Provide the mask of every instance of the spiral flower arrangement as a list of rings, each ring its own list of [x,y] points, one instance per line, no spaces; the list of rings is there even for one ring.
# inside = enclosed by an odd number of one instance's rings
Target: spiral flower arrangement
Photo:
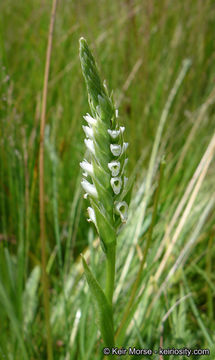
[[[115,244],[116,240],[116,235],[121,222],[126,222],[128,213],[128,206],[124,198],[126,191],[127,178],[124,173],[127,162],[126,151],[129,143],[124,142],[123,135],[125,128],[119,125],[118,116],[118,110],[115,110],[112,98],[109,96],[106,85],[101,83],[95,61],[84,38],[80,38],[80,57],[83,74],[86,82],[88,93],[90,107],[92,115],[87,114],[84,118],[87,124],[82,126],[86,137],[85,144],[88,151],[90,160],[85,160],[80,163],[83,173],[82,187],[86,193],[84,197],[89,197],[91,205],[88,209],[89,218],[95,225],[100,237],[104,251],[107,252],[109,247]]]

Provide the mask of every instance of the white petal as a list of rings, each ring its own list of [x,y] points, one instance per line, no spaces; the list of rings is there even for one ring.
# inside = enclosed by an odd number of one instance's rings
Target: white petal
[[[120,128],[121,134],[123,134],[125,130],[125,129],[126,128],[121,126]]]
[[[83,129],[87,138],[93,139],[93,129],[87,126],[82,126]]]
[[[89,220],[87,221],[92,222],[96,225],[96,219],[95,212],[92,207],[88,207],[87,210],[88,210]]]
[[[124,201],[120,202],[118,202],[115,207],[116,211],[120,216],[122,222],[126,222],[126,221],[128,217],[128,206],[126,202]]]
[[[119,113],[118,109],[115,109],[115,115],[117,119],[119,117],[118,113]]]
[[[86,192],[87,193],[91,196],[97,198],[98,198],[98,194],[96,189],[94,185],[90,183],[85,179],[83,179],[81,183],[81,184],[83,188]]]
[[[85,160],[81,162],[80,165],[83,170],[88,174],[92,176],[93,174],[93,168],[92,164]]]
[[[108,163],[108,167],[111,172],[113,177],[117,176],[119,174],[120,170],[120,162],[116,161],[111,161],[113,162]]]
[[[110,149],[113,155],[115,156],[119,156],[121,153],[121,145],[113,144],[111,144],[110,147]]]
[[[115,194],[118,195],[120,192],[122,185],[122,181],[120,177],[113,177],[115,178],[111,178],[111,182],[110,180],[112,188]]]
[[[120,132],[120,130],[112,130],[108,129],[108,132],[111,137],[111,138],[115,139],[119,136]]]
[[[88,149],[91,153],[95,155],[95,149],[93,141],[89,139],[84,139],[85,144]]]
[[[89,125],[95,125],[97,122],[97,120],[92,117],[92,116],[87,113],[87,115],[82,117],[87,121]]]

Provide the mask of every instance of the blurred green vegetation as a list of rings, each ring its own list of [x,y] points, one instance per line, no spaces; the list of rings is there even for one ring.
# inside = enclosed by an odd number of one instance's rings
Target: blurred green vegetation
[[[211,355],[205,358],[214,359],[215,326],[214,315],[214,239],[215,233],[214,140],[203,158],[214,133],[215,87],[215,53],[214,30],[215,7],[213,0],[160,0],[76,1],[59,1],[55,26],[48,94],[45,159],[45,200],[48,264],[51,298],[51,318],[55,359],[102,359],[101,348],[91,303],[79,260],[79,254],[82,250],[89,259],[93,271],[103,280],[103,257],[94,238],[93,228],[86,222],[86,203],[80,185],[81,174],[79,164],[85,154],[82,116],[89,110],[86,91],[78,58],[78,40],[82,35],[87,39],[92,48],[103,78],[113,90],[122,125],[126,126],[126,139],[129,143],[129,174],[134,187],[129,221],[119,238],[117,265],[116,302],[116,325],[119,326],[138,268],[153,210],[154,194],[158,179],[160,158],[165,154],[166,165],[151,246],[141,280],[139,304],[131,315],[131,324],[121,341],[123,346],[158,347],[162,338],[164,347],[198,347],[211,349]],[[40,279],[38,159],[41,102],[51,2],[42,0],[20,1],[5,0],[0,3],[0,259],[0,359],[46,359],[45,334]],[[165,109],[167,116],[151,171],[149,165],[156,134]],[[61,267],[58,258],[57,237],[60,238],[63,254],[63,263]],[[198,183],[194,193],[188,192],[190,179]],[[168,110],[165,106],[172,91],[177,88]],[[186,199],[181,212],[173,216],[182,199]],[[176,82],[187,63],[179,88]],[[165,284],[165,279],[176,264],[176,269]],[[173,240],[176,244],[168,256],[168,249]],[[193,176],[202,159],[200,170]],[[161,321],[171,308],[169,316]],[[130,251],[134,256],[128,261]]]

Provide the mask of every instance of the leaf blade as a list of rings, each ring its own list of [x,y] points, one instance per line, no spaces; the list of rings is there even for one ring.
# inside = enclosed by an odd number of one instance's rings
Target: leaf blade
[[[104,346],[111,347],[115,346],[114,345],[114,336],[113,319],[113,315],[111,306],[108,302],[106,297],[102,289],[92,273],[85,260],[83,256],[82,257],[82,261],[86,278],[92,295],[96,305],[99,327],[104,342]]]

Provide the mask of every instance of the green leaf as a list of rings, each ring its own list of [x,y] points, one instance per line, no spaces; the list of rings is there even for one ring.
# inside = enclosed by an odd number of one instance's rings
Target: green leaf
[[[82,257],[82,261],[86,278],[92,295],[96,305],[99,328],[104,342],[104,346],[111,347],[115,346],[114,345],[114,336],[113,319],[113,315],[111,305],[109,304],[105,295],[99,284],[92,273],[85,260],[83,256]]]
[[[20,355],[23,360],[28,360],[28,355],[26,345],[23,336],[22,331],[21,324],[14,310],[14,305],[10,298],[9,297],[2,283],[0,281],[0,306],[2,306],[7,314],[8,317],[11,323],[11,326],[13,330],[13,332],[17,339],[20,347]]]
[[[40,267],[36,266],[32,271],[26,283],[25,290],[23,296],[23,304],[25,304],[25,310],[23,314],[24,320],[23,318],[24,324],[24,328],[26,332],[28,328],[31,325],[34,318],[37,305],[38,298],[37,295],[37,291],[39,283],[40,277]]]

